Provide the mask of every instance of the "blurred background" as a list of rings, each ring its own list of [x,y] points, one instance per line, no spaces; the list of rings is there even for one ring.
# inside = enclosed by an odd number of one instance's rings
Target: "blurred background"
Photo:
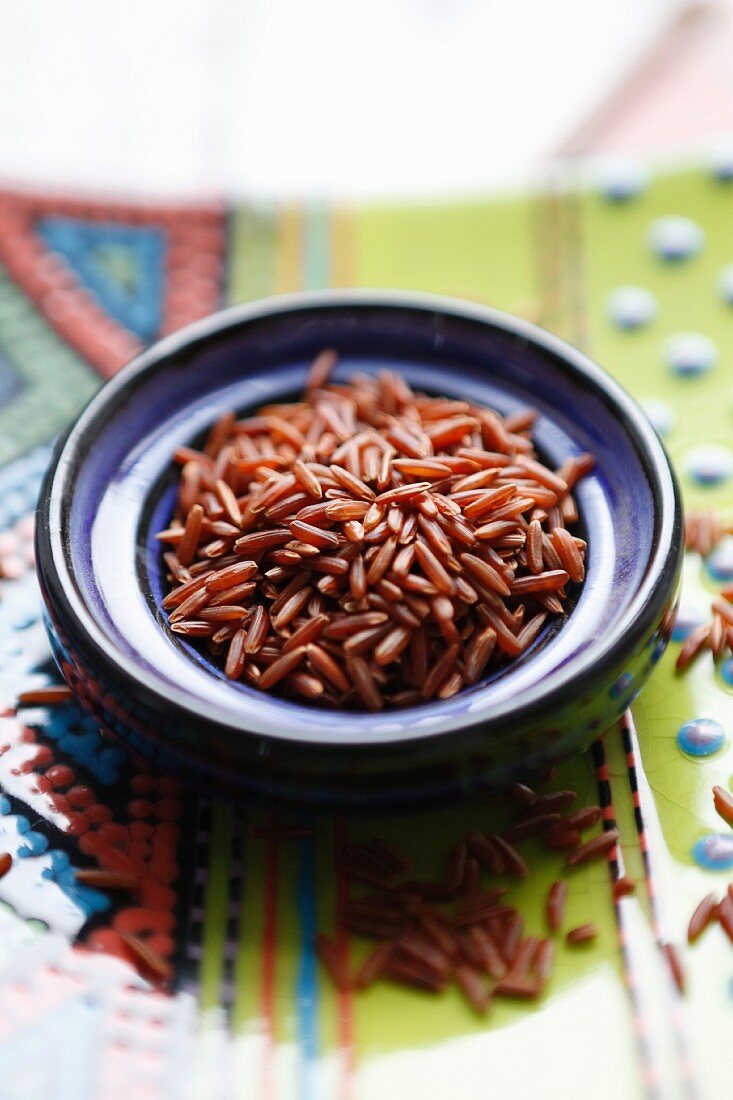
[[[702,3],[685,0],[460,0],[373,0],[368,6],[342,0],[133,0],[117,5],[76,0],[5,0],[0,48],[0,86],[4,120],[0,132],[0,171],[7,180],[169,193],[227,192],[244,196],[311,197],[455,193],[527,181],[557,149],[608,147],[671,153],[733,127],[730,60],[733,55],[733,5],[730,0]]]

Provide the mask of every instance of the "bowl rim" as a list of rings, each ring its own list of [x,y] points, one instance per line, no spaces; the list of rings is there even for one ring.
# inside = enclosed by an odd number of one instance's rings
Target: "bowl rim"
[[[91,400],[57,443],[40,495],[36,533],[39,574],[44,592],[52,592],[55,614],[60,606],[75,625],[79,641],[93,648],[95,663],[102,662],[113,682],[121,678],[151,699],[159,711],[239,734],[253,734],[275,743],[356,750],[410,744],[478,725],[487,732],[506,723],[528,721],[568,699],[567,689],[578,682],[590,686],[623,658],[623,654],[654,626],[665,605],[682,558],[680,490],[661,440],[638,404],[627,391],[585,353],[533,323],[494,308],[441,295],[386,289],[332,289],[273,296],[223,309],[157,341],[123,367]],[[619,418],[647,473],[655,505],[655,533],[646,574],[614,629],[560,669],[529,698],[488,713],[474,708],[445,722],[409,726],[409,714],[425,713],[425,706],[393,712],[401,724],[400,732],[369,729],[344,741],[310,721],[308,738],[294,737],[287,729],[237,722],[213,702],[199,698],[195,713],[188,698],[170,686],[163,695],[160,684],[118,648],[98,625],[77,588],[66,556],[65,519],[70,510],[68,490],[83,459],[85,439],[100,417],[104,423],[112,406],[149,371],[178,354],[190,353],[253,322],[277,315],[337,308],[407,309],[437,316],[444,315],[489,326],[527,342],[557,360],[582,386],[593,391]],[[308,714],[317,716],[317,709],[308,708]]]

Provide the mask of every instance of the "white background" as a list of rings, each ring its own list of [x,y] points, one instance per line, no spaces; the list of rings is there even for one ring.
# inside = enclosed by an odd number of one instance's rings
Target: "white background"
[[[330,196],[473,190],[521,178],[576,125],[624,72],[683,0],[367,0],[82,0],[4,0],[0,7],[0,176],[7,182],[37,182],[178,193],[226,190],[237,194]]]

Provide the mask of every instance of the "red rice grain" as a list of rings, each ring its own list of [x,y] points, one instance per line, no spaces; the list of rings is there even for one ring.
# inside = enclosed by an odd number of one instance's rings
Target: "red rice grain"
[[[207,591],[204,585],[190,595],[176,608],[171,612],[170,619],[171,624],[188,618],[195,613],[209,604],[211,599],[210,595]]]
[[[186,621],[184,622],[175,622],[171,624],[171,628],[172,632],[188,637],[197,638],[209,638],[213,635],[214,629],[213,624],[200,621]]]
[[[713,791],[714,807],[717,812],[729,825],[733,826],[733,795],[721,786],[714,786]]]
[[[320,637],[329,621],[328,616],[324,614],[318,614],[305,620],[283,644],[282,651],[286,653],[299,646],[308,645]]]
[[[406,957],[423,966],[434,974],[436,978],[443,979],[448,977],[451,967],[450,960],[443,952],[433,945],[419,932],[410,932],[400,937],[395,946],[395,950],[399,953],[400,959]]]
[[[436,695],[440,699],[448,699],[460,691],[463,686],[463,677],[459,671],[455,669],[449,676],[438,690]]]
[[[529,807],[526,810],[523,817],[527,817],[559,811],[568,808],[577,799],[577,795],[575,791],[566,790],[562,791],[552,792],[542,796],[536,797]]]
[[[286,682],[288,686],[294,693],[310,700],[315,700],[320,701],[326,691],[326,687],[323,681],[317,677],[305,672],[295,672],[288,677]]]
[[[344,965],[343,955],[329,938],[323,934],[317,934],[315,942],[316,953],[337,988],[344,990],[351,988],[351,981]]]
[[[234,412],[226,410],[213,425],[204,448],[204,453],[201,457],[206,457],[210,459],[215,458],[224,446],[231,435],[234,424]]]
[[[464,679],[466,684],[474,684],[479,681],[490,658],[496,643],[496,633],[491,627],[487,627],[483,630],[475,632],[470,641],[466,651],[464,671]]]
[[[312,592],[311,588],[307,587],[290,596],[285,603],[272,618],[272,626],[275,631],[280,632],[293,620],[298,616],[308,601]]]
[[[529,817],[510,826],[504,833],[504,838],[511,842],[543,834],[552,826],[561,820],[559,813],[547,813]]]
[[[388,624],[361,631],[348,637],[345,641],[343,646],[344,654],[348,664],[348,659],[359,655],[373,649],[376,644],[389,632],[390,628]]]
[[[486,836],[475,830],[471,830],[466,836],[466,843],[469,850],[477,859],[481,866],[485,868],[492,875],[501,875],[505,873],[506,867],[504,858],[497,846],[493,843],[493,839]]]
[[[514,956],[512,964],[512,976],[525,975],[533,968],[537,950],[540,943],[540,938],[533,936],[529,936],[521,941]]]
[[[312,364],[309,373],[306,385],[307,390],[317,390],[323,388],[326,384],[337,362],[337,353],[332,349],[325,349],[317,355]]]
[[[534,968],[536,977],[539,982],[543,984],[550,978],[554,967],[555,951],[555,945],[550,939],[544,938],[538,944],[534,957]]]
[[[453,582],[444,567],[439,561],[431,549],[422,541],[418,541],[415,545],[415,549],[417,560],[428,578],[439,590],[450,596],[453,592]]]
[[[185,566],[193,560],[201,531],[204,512],[200,504],[194,504],[187,515],[183,534],[177,546],[177,556],[180,563]]]
[[[396,959],[393,953],[386,970],[387,975],[398,983],[416,987],[426,992],[437,993],[442,992],[446,984],[446,979],[436,976],[430,969],[415,961],[401,957]]]
[[[434,695],[451,673],[459,651],[459,645],[455,644],[448,647],[429,672],[422,689],[423,699],[429,699]]]
[[[367,662],[361,656],[354,656],[347,659],[346,666],[352,682],[364,706],[369,710],[376,711],[381,709],[383,705],[382,696]]]
[[[675,666],[678,671],[684,671],[699,655],[706,646],[710,635],[710,627],[706,624],[701,624],[692,631],[683,644],[678,655]]]
[[[255,581],[249,581],[224,590],[220,592],[211,599],[209,607],[213,608],[217,606],[239,604],[248,598],[257,588]],[[247,613],[251,610],[248,606]]]
[[[74,696],[70,688],[64,685],[52,685],[47,687],[28,690],[20,693],[17,698],[18,707],[52,706],[71,701]]]
[[[498,851],[503,860],[505,868],[507,873],[516,877],[524,878],[529,875],[529,867],[525,861],[511,844],[505,838],[495,835],[491,835],[490,840],[493,845]]]
[[[683,995],[686,987],[685,974],[678,953],[674,945],[670,943],[663,943],[660,948],[666,959],[672,979],[679,992]]]
[[[556,823],[549,831],[549,836],[552,837],[563,834],[569,831],[582,831],[591,827],[599,821],[602,813],[600,807],[593,806],[585,808],[567,816]]]
[[[564,919],[568,890],[567,883],[560,881],[556,881],[550,888],[547,898],[546,907],[546,914],[549,931],[556,932],[561,929]]]
[[[485,980],[477,971],[467,964],[459,964],[455,970],[455,980],[467,1000],[479,1015],[485,1016],[489,1007],[489,995]]]
[[[538,574],[518,578],[513,582],[511,591],[515,595],[519,593],[553,592],[564,587],[570,577],[565,570],[552,570]]]
[[[586,842],[571,852],[566,859],[566,865],[570,867],[593,860],[609,853],[615,846],[619,838],[618,830],[614,828],[606,831]]]
[[[358,971],[354,984],[356,988],[363,989],[368,987],[384,974],[388,967],[395,947],[391,941],[386,941],[378,946],[366,957]]]
[[[497,900],[489,894],[485,895],[479,894],[475,899],[468,899],[457,906],[454,917],[454,921],[457,927],[467,926],[496,917],[511,915],[506,906],[497,906]]]
[[[733,898],[729,890],[724,896],[722,900],[717,907],[717,914],[719,923],[729,938],[733,943]]]
[[[564,568],[573,582],[580,583],[585,577],[585,568],[582,555],[571,534],[563,528],[555,528],[552,532],[551,537],[556,550]]]
[[[225,666],[225,673],[228,678],[236,680],[240,679],[244,669],[244,665],[246,660],[245,645],[247,634],[246,629],[240,628],[234,636],[228,650]]]
[[[598,935],[597,927],[592,923],[588,923],[571,929],[567,934],[566,939],[567,943],[573,945],[594,940]]]
[[[118,889],[127,890],[134,889],[140,881],[137,876],[129,873],[93,868],[95,869],[77,869],[74,873],[75,880],[81,884],[99,889]]]
[[[716,917],[718,904],[716,894],[710,893],[703,898],[696,908],[689,922],[687,937],[689,943],[693,943]]]
[[[514,911],[509,920],[505,926],[504,937],[501,946],[501,951],[506,964],[511,968],[514,962],[524,930],[524,919],[522,915]]]
[[[314,670],[327,680],[339,691],[346,692],[351,691],[351,686],[347,677],[332,656],[322,647],[311,643],[307,648],[307,660]]]
[[[616,901],[624,897],[632,895],[636,890],[636,882],[629,875],[624,875],[615,882],[613,888],[613,896]]]
[[[520,805],[525,807],[530,805],[537,801],[538,797],[534,791],[530,787],[525,784],[519,783],[514,783],[506,792],[507,796]]]
[[[494,996],[503,996],[512,998],[534,1000],[541,994],[541,985],[537,978],[525,976],[515,977],[509,974],[494,986],[493,992]]]
[[[259,684],[262,690],[267,690],[293,671],[301,661],[307,652],[306,647],[300,646],[283,655],[270,665],[262,675]]]
[[[463,959],[471,965],[479,969],[483,969],[483,965],[481,956],[473,940],[468,934],[461,930],[456,929],[453,933],[456,941],[458,953],[458,957]]]
[[[254,610],[248,624],[247,636],[244,645],[244,652],[249,655],[256,654],[263,646],[268,633],[270,624],[268,614],[266,610],[263,606],[259,605],[254,608]]]
[[[497,945],[491,935],[483,924],[477,924],[470,928],[467,934],[475,950],[475,955],[480,961],[481,968],[490,976],[496,980],[503,978],[506,973],[506,966]]]
[[[166,961],[164,957],[144,940],[138,936],[127,933],[121,933],[121,938],[129,950],[140,969],[148,976],[155,980],[166,981],[172,976],[172,966]]]

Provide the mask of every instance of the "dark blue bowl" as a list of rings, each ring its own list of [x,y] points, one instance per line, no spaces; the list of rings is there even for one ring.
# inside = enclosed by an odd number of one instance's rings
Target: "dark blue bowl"
[[[400,806],[496,786],[583,749],[618,717],[641,687],[668,640],[681,566],[681,509],[676,481],[654,430],[631,398],[595,364],[560,340],[524,322],[478,306],[404,293],[346,291],[284,297],[226,311],[164,340],[132,362],[95,397],[57,448],[40,499],[37,545],[38,566],[53,643],[62,671],[82,702],[106,730],[149,760],[207,785],[262,800],[279,799],[326,809]],[[311,358],[326,345],[340,351],[340,375],[388,367],[400,371],[418,388],[489,404],[504,413],[530,405],[540,409],[535,438],[545,458],[555,464],[584,450],[597,456],[597,468],[578,487],[577,498],[588,544],[587,578],[567,621],[548,630],[523,657],[489,680],[448,700],[379,715],[313,709],[226,681],[196,650],[168,630],[161,610],[162,580],[155,532],[169,520],[174,492],[171,452],[198,436],[226,408],[244,409],[298,393]]]

